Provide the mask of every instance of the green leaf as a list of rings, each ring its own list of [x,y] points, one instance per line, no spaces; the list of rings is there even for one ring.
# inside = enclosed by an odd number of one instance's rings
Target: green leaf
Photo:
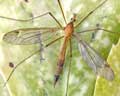
[[[107,60],[110,65],[112,68],[115,74],[115,79],[112,81],[111,82],[103,79],[102,78],[98,78],[96,81],[95,92],[94,91],[94,96],[119,96],[120,94],[120,87],[119,89],[120,85],[120,73],[119,75],[120,71],[120,51],[119,53],[120,47],[120,39],[119,42],[115,45],[113,45],[110,52]]]

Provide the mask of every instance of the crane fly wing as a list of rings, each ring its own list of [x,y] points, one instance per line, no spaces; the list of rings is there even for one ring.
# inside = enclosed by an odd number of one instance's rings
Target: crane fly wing
[[[53,37],[54,36],[56,32],[60,30],[60,28],[56,28],[55,27],[51,28],[27,28],[14,30],[5,34],[3,37],[3,40],[9,43],[18,45],[22,45],[33,44],[40,43],[42,39],[42,41],[44,41],[48,39],[49,38]]]
[[[79,50],[82,56],[84,61],[87,63],[90,68],[92,68],[97,75],[101,76],[110,81],[114,79],[114,72],[113,71],[108,64],[96,51],[97,50],[95,50],[86,42],[82,40],[79,40],[78,46],[79,48]]]

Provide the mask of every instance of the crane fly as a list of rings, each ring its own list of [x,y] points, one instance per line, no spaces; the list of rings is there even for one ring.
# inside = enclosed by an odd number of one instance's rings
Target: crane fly
[[[5,34],[3,37],[3,40],[7,42],[12,44],[19,45],[35,44],[43,42],[50,39],[44,38],[44,34],[45,35],[49,34],[51,37],[49,38],[53,38],[55,35],[57,33],[62,30],[64,34],[63,36],[56,37],[55,39],[50,41],[51,42],[43,46],[46,47],[47,47],[61,39],[63,39],[62,47],[61,47],[58,59],[56,71],[54,78],[54,86],[55,86],[60,77],[60,76],[62,72],[65,60],[66,51],[69,43],[70,47],[70,56],[72,57],[72,52],[71,42],[72,38],[76,38],[80,52],[83,58],[83,59],[88,65],[96,74],[97,75],[99,75],[110,81],[114,79],[114,73],[113,71],[107,62],[102,58],[98,52],[94,49],[85,41],[80,38],[81,34],[80,36],[81,33],[93,31],[98,30],[102,30],[106,32],[112,33],[114,34],[115,32],[101,28],[89,29],[84,31],[78,32],[74,32],[74,29],[78,27],[81,24],[93,13],[104,4],[107,0],[105,0],[88,13],[85,17],[83,17],[79,23],[75,25],[76,19],[77,14],[74,14],[69,23],[68,23],[64,14],[64,11],[61,3],[60,0],[57,0],[65,23],[66,25],[64,28],[51,12],[47,12],[39,16],[35,17],[34,18],[34,19],[39,18],[46,15],[50,15],[56,22],[59,26],[60,27],[50,27],[32,28],[26,28],[14,30]],[[12,71],[9,76],[5,84],[6,85],[16,68],[22,63],[26,60],[31,57],[35,54],[42,51],[38,50],[32,54],[17,64]],[[2,18],[16,21],[27,22],[33,20],[33,18],[31,19],[24,20],[11,18],[7,17],[0,16],[0,18]],[[70,61],[71,63],[71,60]]]

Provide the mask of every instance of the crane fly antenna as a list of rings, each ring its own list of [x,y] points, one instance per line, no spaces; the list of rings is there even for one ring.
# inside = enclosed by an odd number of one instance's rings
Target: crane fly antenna
[[[24,59],[18,63],[10,73],[10,76],[9,74],[8,78],[4,84],[3,87],[5,87],[7,83],[10,79],[12,75],[16,68],[22,64],[24,62],[30,58],[37,53],[41,51],[39,50],[36,51]],[[64,37],[62,36],[58,38],[45,45],[45,47],[47,47],[52,44],[61,39],[62,38]]]
[[[93,13],[99,8],[106,2],[108,1],[106,0],[104,1],[100,4],[94,9],[91,11],[84,17],[82,19],[76,26],[75,24],[75,29],[77,27],[82,23]]]
[[[60,1],[61,0],[58,0],[58,3],[62,13],[63,19],[64,17],[65,24],[67,24],[67,22],[65,16],[62,5]]]

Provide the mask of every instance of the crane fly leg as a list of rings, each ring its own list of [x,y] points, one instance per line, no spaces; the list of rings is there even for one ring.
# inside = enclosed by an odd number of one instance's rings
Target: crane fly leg
[[[67,77],[67,84],[65,96],[66,96],[70,95],[68,93],[69,85],[69,81],[71,69],[72,57],[72,40],[71,39],[69,40],[70,46],[69,44],[70,47],[69,52],[70,50],[70,55],[69,53],[70,57],[69,61],[70,59],[69,64]]]
[[[63,19],[64,17],[65,24],[67,24],[67,22],[65,16],[62,5],[60,1],[61,0],[57,0],[61,11],[62,13]]]
[[[96,8],[89,12],[86,16],[82,18],[80,22],[76,25],[75,24],[75,28],[76,28],[82,23],[93,13],[99,8],[106,2],[108,1],[106,0],[105,0],[100,4],[96,7]]]
[[[15,21],[24,22],[28,22],[36,19],[42,17],[46,15],[50,15],[56,22],[59,26],[59,27],[63,29],[62,25],[60,23],[51,12],[47,12],[43,14],[29,19],[18,19],[12,18],[1,16],[0,17],[1,18]]]
[[[81,33],[79,34],[89,32],[97,30],[97,31],[100,30],[110,33],[116,35],[120,35],[120,33],[111,31],[112,30],[108,30],[103,28],[96,28],[92,29],[84,30],[76,33]]]
[[[22,60],[17,64],[16,65],[12,71],[10,73],[6,81],[3,86],[4,87],[5,87],[7,83],[10,79],[15,70],[24,62],[30,58],[34,55],[38,53],[39,52],[41,51],[39,50],[36,51],[24,59]],[[45,47],[47,47],[54,43],[64,37],[62,36],[58,38],[45,45]]]

